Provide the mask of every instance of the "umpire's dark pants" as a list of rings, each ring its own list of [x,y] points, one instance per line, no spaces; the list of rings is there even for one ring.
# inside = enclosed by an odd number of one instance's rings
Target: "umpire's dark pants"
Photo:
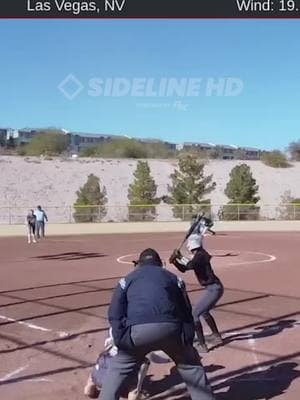
[[[132,374],[137,372],[146,355],[152,351],[158,350],[162,350],[174,361],[181,376],[187,387],[192,400],[216,400],[210,387],[198,353],[192,346],[183,344],[180,325],[171,323],[150,323],[152,324],[136,325],[131,327],[131,336],[135,348],[131,351],[119,351],[117,356],[113,358],[107,377],[100,394],[99,400],[119,400],[121,388],[128,377]]]

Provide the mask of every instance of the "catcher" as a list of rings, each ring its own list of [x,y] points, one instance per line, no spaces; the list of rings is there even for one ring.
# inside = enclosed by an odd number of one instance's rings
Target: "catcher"
[[[89,376],[84,389],[85,396],[96,399],[100,394],[103,383],[107,377],[107,373],[111,363],[112,358],[116,356],[118,352],[118,348],[114,344],[111,327],[109,330],[109,335],[105,341],[104,345],[104,349],[100,354]],[[141,400],[146,396],[142,389],[143,383],[148,371],[151,361],[158,362],[166,362],[170,361],[165,354],[149,354],[144,359],[137,376],[133,381],[134,389],[128,392],[128,400]]]
[[[220,299],[225,291],[219,278],[214,273],[210,261],[212,256],[203,248],[202,243],[203,236],[198,233],[192,233],[187,240],[187,247],[194,257],[190,258],[184,257],[179,250],[175,249],[169,260],[179,271],[184,273],[187,271],[193,270],[198,281],[204,289],[203,293],[198,301],[193,308],[193,318],[194,318],[196,334],[198,341],[197,347],[198,351],[203,353],[208,351],[206,340],[210,342],[214,345],[222,344],[222,339],[215,321],[210,312]],[[200,318],[202,316],[213,333],[205,338],[201,322]]]

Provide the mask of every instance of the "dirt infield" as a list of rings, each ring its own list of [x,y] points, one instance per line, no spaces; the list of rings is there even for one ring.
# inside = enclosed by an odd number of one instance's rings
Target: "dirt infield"
[[[131,270],[131,260],[146,247],[155,247],[166,259],[183,235],[175,234],[142,234],[52,237],[40,243],[28,245],[25,238],[0,238],[0,398],[7,400],[76,400],[83,399],[82,390],[90,368],[102,346],[107,327],[106,315],[112,292],[119,279]],[[300,232],[288,233],[223,232],[215,237],[206,237],[206,246],[212,254],[216,273],[220,276],[226,289],[223,298],[214,313],[225,338],[224,346],[214,349],[202,358],[210,380],[219,400],[250,400],[273,399],[298,400],[300,391],[300,330],[300,279],[299,254]],[[170,364],[152,364],[146,386],[157,399],[172,399],[163,395],[164,390],[181,381]],[[192,301],[199,296],[199,289],[191,272],[184,276]],[[186,399],[184,391],[178,391],[176,399]]]

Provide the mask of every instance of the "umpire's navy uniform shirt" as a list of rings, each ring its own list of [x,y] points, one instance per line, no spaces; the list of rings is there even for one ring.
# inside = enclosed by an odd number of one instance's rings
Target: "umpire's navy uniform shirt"
[[[120,280],[118,285],[114,292],[108,313],[109,321],[111,325],[114,339],[115,345],[121,349],[128,349],[133,346],[130,333],[130,326],[151,323],[162,323],[166,322],[179,323],[182,327],[182,334],[184,342],[192,344],[194,336],[194,326],[192,314],[192,309],[186,293],[184,282],[178,277],[160,266],[152,265],[144,265],[138,267],[128,275]]]

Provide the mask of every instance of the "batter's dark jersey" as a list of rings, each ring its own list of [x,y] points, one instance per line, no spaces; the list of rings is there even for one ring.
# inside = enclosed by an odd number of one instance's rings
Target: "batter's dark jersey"
[[[210,262],[211,256],[205,249],[199,248],[196,252],[193,258],[185,266],[176,259],[174,262],[174,264],[179,271],[184,272],[189,270],[193,270],[196,276],[198,281],[202,286],[207,286],[216,283],[220,283],[219,278],[215,275]]]

